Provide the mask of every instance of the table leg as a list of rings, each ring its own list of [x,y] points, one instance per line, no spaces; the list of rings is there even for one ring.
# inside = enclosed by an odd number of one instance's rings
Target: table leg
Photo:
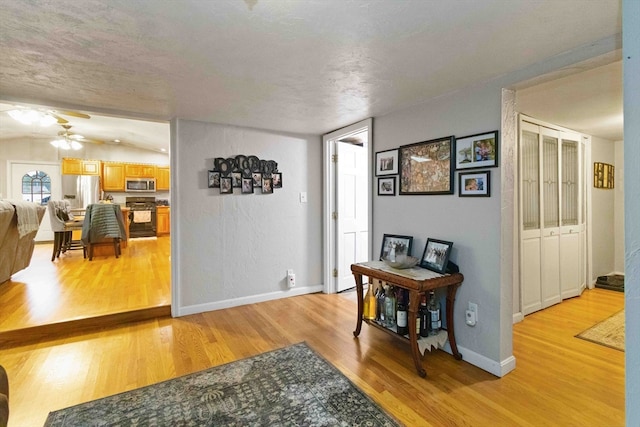
[[[413,358],[416,369],[420,377],[426,377],[426,372],[422,363],[422,357],[417,343],[419,331],[416,330],[416,317],[418,312],[418,308],[421,297],[421,295],[418,291],[410,290],[409,293],[409,304],[407,318],[408,323],[410,344]]]
[[[457,360],[462,360],[462,356],[459,352],[457,346],[455,338],[454,327],[454,313],[453,313],[455,297],[457,290],[461,283],[458,283],[447,286],[446,312],[447,326],[448,337],[453,356]]]
[[[357,322],[356,329],[353,333],[354,337],[356,337],[360,335],[362,325],[363,309],[363,287],[362,274],[357,273],[353,273],[355,280],[356,284],[357,302]]]

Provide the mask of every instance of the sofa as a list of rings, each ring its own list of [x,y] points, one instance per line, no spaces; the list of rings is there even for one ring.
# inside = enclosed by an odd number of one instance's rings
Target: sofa
[[[0,200],[0,284],[9,280],[12,275],[29,266],[33,253],[35,243],[34,239],[45,212],[46,208],[35,203],[18,201]]]
[[[0,364],[0,427],[7,427],[8,422],[9,410],[9,389],[8,378],[5,370]]]

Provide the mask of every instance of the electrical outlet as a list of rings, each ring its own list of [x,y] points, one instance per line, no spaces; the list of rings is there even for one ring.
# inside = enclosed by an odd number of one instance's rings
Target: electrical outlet
[[[287,279],[288,287],[291,288],[295,287],[295,274],[293,270],[294,269],[288,269],[287,272]]]
[[[473,303],[469,302],[468,304],[468,308],[465,313],[465,323],[469,326],[475,326],[478,320],[478,307],[476,303]]]
[[[475,303],[469,302],[468,305],[468,310],[469,310],[475,313],[476,322],[478,319],[478,305]]]

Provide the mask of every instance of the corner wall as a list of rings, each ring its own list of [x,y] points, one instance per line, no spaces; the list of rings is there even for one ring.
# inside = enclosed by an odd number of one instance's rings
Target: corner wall
[[[172,242],[174,297],[174,315],[178,316],[322,290],[322,220],[321,216],[322,194],[322,144],[319,136],[285,134],[231,126],[183,120],[175,120],[171,144],[172,160]],[[207,170],[212,169],[214,157],[233,157],[240,154],[254,155],[261,159],[276,161],[283,176],[283,188],[274,190],[273,194],[262,194],[258,188],[254,194],[241,194],[239,189],[234,189],[234,194],[220,194],[219,189],[207,188]],[[288,289],[285,278],[287,269],[293,269],[296,274],[296,288]],[[308,192],[308,203],[300,203],[299,192]]]

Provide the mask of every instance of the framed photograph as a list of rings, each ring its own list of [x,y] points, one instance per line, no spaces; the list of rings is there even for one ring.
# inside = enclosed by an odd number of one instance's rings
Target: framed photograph
[[[453,194],[454,181],[453,170],[453,136],[402,146],[399,149],[400,173],[400,182],[399,195],[424,195]]]
[[[405,255],[410,256],[411,252],[413,237],[411,236],[398,235],[388,234],[384,234],[383,237],[381,250],[380,255],[380,260],[387,258],[392,249],[395,250],[396,256],[401,255]]]
[[[376,176],[390,175],[394,175],[398,174],[398,149],[391,150],[383,151],[376,153]]]
[[[385,178],[378,178],[378,195],[383,196],[395,196],[396,192],[395,190],[396,184],[396,177],[387,177]]]
[[[242,173],[240,172],[232,172],[231,176],[232,178],[232,184],[233,188],[241,188],[242,182]]]
[[[270,194],[273,193],[273,182],[272,178],[263,178],[262,183],[262,193],[266,194]]]
[[[209,170],[208,173],[208,188],[220,188],[220,172]]]
[[[479,172],[459,173],[459,181],[458,188],[460,197],[490,197],[490,171],[477,171]]]
[[[262,186],[262,174],[259,172],[256,172],[252,173],[253,182],[253,186],[258,188]]]
[[[484,133],[458,138],[456,139],[455,148],[456,170],[489,167],[494,167],[498,166],[498,131]]]
[[[273,186],[273,188],[282,188],[282,173],[280,172],[276,172],[272,174]]]
[[[242,182],[241,193],[244,194],[250,194],[254,193],[253,180],[252,176],[251,178],[242,178]]]
[[[614,189],[614,185],[615,167],[610,164],[599,162],[594,162],[594,170],[593,174],[594,178],[594,188]]]
[[[443,274],[446,272],[450,254],[453,244],[452,242],[428,238],[423,255],[421,259],[420,266],[427,269]]]
[[[220,177],[220,193],[223,194],[232,194],[233,192],[232,177],[230,176],[224,176]]]

